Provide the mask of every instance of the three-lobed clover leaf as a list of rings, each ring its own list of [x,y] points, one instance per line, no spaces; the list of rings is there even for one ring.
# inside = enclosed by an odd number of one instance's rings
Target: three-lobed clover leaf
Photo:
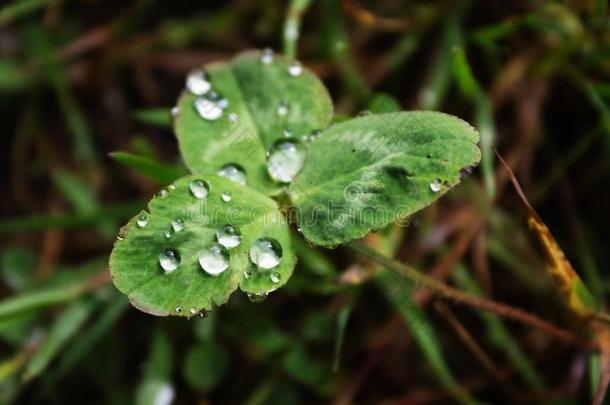
[[[257,191],[213,174],[197,174],[181,178],[155,196],[149,204],[149,212],[144,211],[133,218],[122,228],[110,258],[110,269],[114,283],[120,291],[127,295],[133,305],[145,312],[157,315],[192,316],[226,302],[233,291],[239,288],[255,299],[260,299],[284,284],[290,277],[296,261],[291,245],[289,229],[275,202]]]
[[[296,263],[286,219],[273,198],[285,193],[297,213],[297,220],[304,237],[315,244],[330,247],[355,239],[414,213],[434,201],[460,181],[462,174],[480,161],[479,134],[471,126],[456,117],[436,112],[401,112],[370,115],[349,120],[328,127],[332,117],[332,105],[326,89],[316,76],[298,63],[266,51],[248,51],[239,55],[229,63],[215,63],[189,73],[186,87],[174,112],[174,124],[182,156],[188,168],[195,174],[179,179],[149,202],[149,210],[133,218],[122,230],[111,256],[110,266],[115,286],[128,296],[133,305],[151,314],[189,316],[204,312],[227,301],[231,293],[239,288],[256,301],[287,282]]]

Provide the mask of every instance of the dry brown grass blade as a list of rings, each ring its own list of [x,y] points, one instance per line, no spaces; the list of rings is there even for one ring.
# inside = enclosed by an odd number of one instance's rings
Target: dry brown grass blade
[[[514,174],[497,150],[494,149],[499,160],[507,171],[510,179],[526,211],[530,228],[533,230],[546,256],[547,266],[549,272],[560,294],[571,312],[582,318],[590,318],[596,311],[594,298],[584,284],[567,259],[563,251],[554,238],[548,228],[530,204]]]

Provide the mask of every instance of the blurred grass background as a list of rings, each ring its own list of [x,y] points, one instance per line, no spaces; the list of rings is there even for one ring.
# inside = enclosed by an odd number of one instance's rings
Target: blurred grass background
[[[107,259],[119,226],[143,206],[156,190],[184,171],[169,124],[169,113],[192,67],[227,58],[244,49],[268,47],[294,54],[321,77],[332,93],[338,119],[368,111],[403,109],[435,109],[459,115],[482,131],[483,162],[479,169],[447,197],[402,224],[367,238],[367,242],[383,252],[467,291],[521,307],[555,323],[576,329],[544,269],[544,259],[527,227],[525,215],[503,169],[496,163],[490,148],[495,144],[514,170],[531,201],[599,302],[603,303],[609,289],[610,195],[610,18],[606,0],[561,1],[366,1],[362,0],[214,1],[16,0],[0,4],[0,195],[0,403],[206,404],[377,403],[391,404],[462,403],[587,403],[600,370],[598,357],[497,316],[435,301],[430,294],[342,249],[318,250],[295,238],[300,262],[288,286],[257,305],[236,293],[228,304],[200,320],[159,319],[134,310],[109,282]],[[285,36],[296,28],[300,35],[296,44]]]

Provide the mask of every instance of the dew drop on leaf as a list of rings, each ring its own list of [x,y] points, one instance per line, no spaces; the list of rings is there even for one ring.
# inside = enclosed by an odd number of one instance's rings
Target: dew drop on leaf
[[[184,223],[181,219],[177,219],[173,221],[172,220],[171,226],[174,232],[177,232],[175,233],[182,231],[184,228]]]
[[[195,69],[188,73],[186,82],[186,86],[189,92],[195,95],[200,96],[207,93],[211,88],[211,83],[207,79],[205,73],[199,69]]]
[[[164,234],[165,238],[167,239],[171,238],[172,234],[172,232],[170,231],[166,231]]]
[[[281,279],[281,274],[277,272],[273,272],[270,276],[270,280],[275,284],[279,283]]]
[[[289,110],[289,106],[288,102],[284,101],[280,101],[278,104],[277,109],[277,114],[280,116],[286,116]]]
[[[303,70],[302,65],[298,62],[293,62],[288,68],[288,72],[290,76],[295,77],[300,76]]]
[[[228,120],[231,122],[237,122],[238,120],[238,118],[237,114],[233,113],[230,113],[228,116]]]
[[[178,116],[180,112],[180,108],[177,106],[175,106],[171,108],[171,114],[174,118]]]
[[[197,309],[193,307],[191,308],[190,308],[189,312],[194,315],[197,313]]]
[[[273,50],[269,48],[265,48],[262,52],[260,60],[262,63],[267,65],[272,63],[274,58]]]
[[[203,270],[210,275],[215,276],[220,274],[228,268],[229,264],[229,253],[223,245],[215,243],[203,250],[199,254],[199,262]]]
[[[440,179],[435,179],[434,181],[430,183],[430,190],[435,193],[440,191],[441,187],[441,183]]]
[[[245,279],[249,279],[252,275],[252,274],[251,270],[247,269],[249,270],[245,270],[243,274]]]
[[[209,192],[209,187],[207,183],[203,180],[194,180],[189,184],[189,188],[194,197],[198,199],[202,199],[206,198]]]
[[[262,302],[267,298],[267,294],[265,293],[261,293],[257,294],[253,293],[248,293],[247,295],[250,301],[254,303],[258,303]]]
[[[140,214],[137,219],[136,222],[138,227],[142,228],[146,226],[148,224],[149,220],[148,216],[145,214]]]
[[[198,114],[204,119],[211,121],[215,120],[219,118],[223,115],[223,110],[219,104],[219,102],[208,99],[208,98],[199,97],[194,100],[194,106]]]
[[[299,142],[295,140],[280,140],[273,144],[269,152],[267,166],[268,172],[274,180],[285,183],[290,183],[302,168],[305,161],[306,154],[304,146]]]
[[[249,255],[251,261],[260,268],[265,269],[270,269],[279,265],[282,255],[282,250],[280,245],[276,240],[269,238],[261,238],[254,241],[250,248]]]
[[[169,194],[168,190],[166,189],[161,189],[157,194],[158,197],[163,198],[167,197]]]
[[[241,243],[241,233],[238,229],[231,225],[227,224],[222,227],[216,231],[216,235],[218,242],[226,248],[229,249],[236,247]]]
[[[227,192],[223,192],[221,195],[221,197],[222,201],[227,202],[231,201],[232,198],[231,193]]]
[[[218,175],[229,179],[237,183],[242,185],[246,185],[246,174],[244,170],[241,166],[234,164],[227,164],[220,169],[217,173]]]
[[[171,249],[167,249],[160,253],[159,258],[159,262],[162,268],[166,272],[172,272],[178,268],[180,264],[180,256],[177,250]]]

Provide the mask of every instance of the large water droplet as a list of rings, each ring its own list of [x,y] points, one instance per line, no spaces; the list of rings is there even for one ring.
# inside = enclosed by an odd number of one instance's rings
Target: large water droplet
[[[229,249],[236,247],[241,243],[241,233],[238,229],[231,225],[228,224],[217,230],[216,235],[218,242],[225,247]]]
[[[270,276],[270,280],[275,284],[279,283],[281,280],[281,274],[277,272],[273,272]]]
[[[137,219],[136,222],[138,227],[142,228],[146,226],[148,224],[149,220],[148,215],[146,214],[140,214]]]
[[[288,68],[288,72],[290,76],[295,77],[300,76],[303,70],[302,65],[298,62],[293,62]]]
[[[221,195],[221,197],[222,201],[227,202],[231,201],[232,197],[231,193],[229,192],[223,192]]]
[[[160,253],[159,258],[159,262],[162,268],[167,272],[171,272],[177,269],[180,264],[180,256],[177,250],[171,249],[167,249]]]
[[[299,142],[295,140],[280,140],[273,144],[269,152],[267,166],[268,171],[270,175],[274,180],[285,183],[291,182],[301,169],[305,161],[306,154],[304,146]]]
[[[203,180],[197,179],[199,180],[194,180],[189,184],[189,188],[191,192],[196,198],[201,199],[202,199],[206,198],[209,192],[209,187],[207,183]]]
[[[289,110],[289,106],[288,102],[284,101],[280,101],[277,107],[277,114],[280,116],[286,116]]]
[[[440,191],[441,187],[441,183],[440,179],[436,179],[432,182],[429,184],[431,191],[435,193]]]
[[[223,110],[219,104],[219,102],[208,99],[208,98],[199,97],[194,100],[194,106],[199,115],[203,118],[211,121],[215,120],[219,118],[223,115]]]
[[[227,269],[229,265],[229,253],[223,245],[215,243],[203,250],[199,254],[199,262],[203,270],[207,273],[213,276],[219,275]]]
[[[273,62],[274,56],[273,50],[269,48],[265,48],[262,52],[260,59],[260,61],[264,64],[270,64]]]
[[[254,241],[250,248],[249,255],[251,261],[260,268],[265,269],[270,269],[276,267],[280,263],[282,255],[282,249],[280,245],[276,240],[269,238],[261,238]]]
[[[189,72],[187,76],[186,85],[188,91],[195,95],[200,96],[208,92],[211,88],[211,83],[207,79],[204,72],[198,69],[196,69]]]
[[[244,170],[241,166],[234,164],[227,164],[220,169],[217,173],[220,176],[225,177],[239,184],[246,185],[246,174]]]
[[[254,303],[258,303],[262,302],[266,299],[268,295],[265,293],[260,293],[256,294],[254,293],[248,293],[247,295],[250,301]]]
[[[174,232],[177,232],[175,233],[182,231],[184,228],[184,223],[181,219],[177,219],[173,221],[172,221],[171,225]]]

